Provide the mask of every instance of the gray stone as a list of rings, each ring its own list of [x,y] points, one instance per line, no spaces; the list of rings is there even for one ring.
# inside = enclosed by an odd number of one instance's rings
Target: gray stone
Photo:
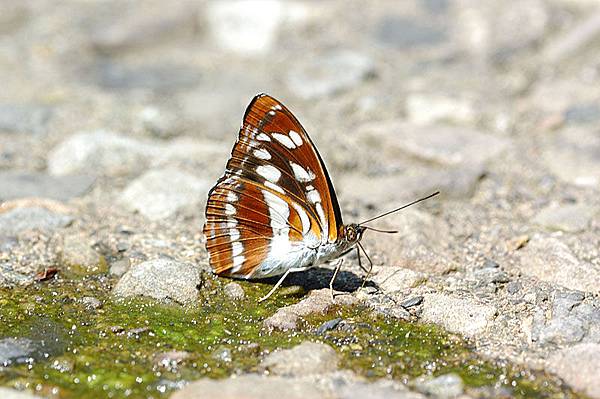
[[[332,95],[352,88],[359,85],[363,81],[375,73],[375,66],[372,60],[365,55],[359,53],[348,51],[335,51],[319,57],[307,64],[300,64],[290,71],[287,77],[286,82],[289,89],[298,96],[307,99],[313,99]]]
[[[181,127],[179,124],[180,116],[173,112],[167,109],[154,106],[146,106],[137,115],[137,130],[159,138],[166,138],[174,136],[180,133]]]
[[[460,0],[455,8],[459,12],[454,16],[455,24],[454,36],[457,42],[462,42],[466,49],[474,55],[489,61],[503,62],[541,42],[548,28],[550,17],[547,4],[540,0],[527,0],[517,2],[508,7],[504,4],[492,1],[468,0]]]
[[[566,204],[562,205],[551,205],[543,209],[534,217],[533,222],[548,229],[556,230],[560,230],[568,232],[578,232],[587,229],[597,211],[590,206],[582,204]]]
[[[111,263],[110,267],[109,268],[109,273],[112,275],[120,277],[121,276],[125,274],[130,268],[130,262],[128,258],[124,258],[124,259],[117,260]]]
[[[584,298],[583,293],[577,292],[559,292],[561,291],[555,293],[555,296],[553,302],[553,310],[552,312],[553,316],[565,316],[569,314],[574,308],[581,304]]]
[[[575,343],[580,342],[586,333],[584,322],[580,318],[570,316],[551,319],[539,333],[539,342],[544,345],[549,343],[558,344]]]
[[[387,46],[402,50],[419,47],[438,45],[448,39],[446,29],[438,23],[422,21],[407,17],[401,16],[386,15],[378,24],[376,36],[379,42]]]
[[[579,186],[598,187],[600,184],[600,136],[590,129],[573,127],[561,131],[543,153],[542,159],[547,168],[562,180]]]
[[[102,302],[98,299],[94,297],[91,297],[87,296],[82,298],[81,297],[81,302],[86,308],[91,309],[98,309],[102,307]]]
[[[585,123],[594,123],[600,121],[600,107],[596,104],[580,104],[569,107],[565,112],[565,122],[568,123],[584,124]]]
[[[492,322],[496,314],[496,310],[494,306],[479,303],[471,299],[462,298],[458,298],[443,294],[426,294],[424,299],[422,317],[422,321],[440,324],[449,331],[462,334],[469,337],[475,336],[484,332]]]
[[[0,234],[9,235],[16,235],[27,230],[39,230],[49,232],[67,226],[73,222],[74,218],[68,215],[53,212],[45,208],[39,207],[18,207],[0,214]]]
[[[245,297],[245,293],[241,285],[235,282],[231,282],[227,284],[226,284],[224,288],[225,295],[229,298],[236,301],[243,300]]]
[[[206,194],[212,184],[206,180],[202,180],[190,174],[176,169],[169,168],[160,170],[151,170],[132,182],[123,192],[120,197],[120,202],[129,209],[140,213],[149,219],[154,220],[164,219],[176,213],[179,209],[197,204]]]
[[[265,377],[257,375],[249,374],[223,380],[203,379],[191,383],[172,395],[170,399],[212,399],[216,398],[223,399],[279,399],[283,398],[290,399],[324,399],[327,397],[324,392],[316,387],[313,382],[306,380],[301,380],[283,377]]]
[[[335,305],[349,305],[356,302],[356,298],[350,295],[334,291],[335,297],[333,302],[331,298],[331,294],[329,289],[312,290],[307,297],[295,304],[278,309],[275,314],[264,320],[263,325],[269,329],[290,330],[295,330],[297,327],[298,318],[314,313],[324,313],[331,307]]]
[[[551,372],[555,373],[571,386],[577,390],[581,391],[593,398],[600,398],[600,369],[598,366],[598,359],[600,359],[600,344],[585,343],[576,345],[564,349],[552,355],[548,360],[548,368]]]
[[[79,273],[85,275],[102,271],[100,266],[101,260],[101,256],[94,249],[92,244],[89,239],[85,234],[77,233],[72,233],[65,236],[64,235],[62,249],[60,255],[62,262],[66,265],[75,267]]]
[[[113,293],[119,297],[144,296],[160,300],[171,300],[177,303],[186,305],[192,304],[197,300],[198,296],[197,286],[201,283],[199,270],[195,265],[162,259],[157,259],[144,262],[134,267],[124,274],[114,288]]]
[[[496,268],[481,268],[473,270],[473,277],[478,280],[481,285],[503,283],[509,282],[509,278],[507,273],[503,271]]]
[[[25,391],[21,391],[15,390],[10,388],[0,387],[0,396],[4,399],[44,399],[41,397]]]
[[[318,335],[322,335],[326,333],[328,331],[333,330],[339,325],[342,320],[341,318],[334,318],[336,319],[329,320],[323,323],[315,330],[315,334]]]
[[[379,253],[386,268],[376,268],[377,273],[372,278],[386,290],[397,290],[407,288],[415,285],[426,277],[423,273],[430,273],[441,274],[455,267],[455,263],[444,255],[447,251],[448,227],[442,219],[434,217],[427,213],[412,208],[385,218],[378,227],[398,230],[402,240],[391,246],[389,240],[382,240],[379,234],[364,234],[363,243],[372,253]],[[405,269],[411,269],[412,273]]]
[[[147,91],[162,94],[169,94],[193,88],[202,82],[200,69],[185,65],[161,63],[156,62],[138,65],[133,65],[103,60],[90,65],[83,71],[82,80],[94,84],[103,89],[121,91]]]
[[[30,14],[30,7],[24,4],[13,2],[2,2],[0,5],[0,34],[5,34],[13,32],[20,28],[29,20]]]
[[[421,392],[439,399],[445,399],[458,398],[463,392],[463,380],[456,374],[445,374],[432,378],[419,378],[414,383],[415,387]]]
[[[95,179],[93,176],[85,175],[69,175],[57,177],[39,173],[20,171],[0,171],[0,186],[2,189],[0,192],[0,201],[28,197],[41,197],[64,201],[85,194],[91,187]]]
[[[361,130],[368,140],[376,140],[384,153],[391,158],[406,155],[418,158],[427,162],[433,162],[446,166],[454,166],[468,164],[477,164],[485,162],[498,156],[508,149],[510,143],[506,138],[495,136],[476,130],[445,125],[427,126],[420,126],[406,123],[401,120],[384,121],[365,125]]]
[[[418,393],[409,391],[401,384],[394,384],[392,381],[380,380],[373,383],[357,382],[351,382],[335,389],[336,396],[334,397],[341,399],[362,399],[366,398],[373,399],[424,399],[426,397]]]
[[[52,109],[48,106],[32,104],[0,104],[0,132],[19,133],[30,133],[37,134],[45,132],[46,126],[52,115]]]
[[[408,308],[417,306],[423,303],[424,297],[422,296],[417,296],[406,299],[399,305],[405,308]]]
[[[561,61],[571,60],[574,55],[583,50],[600,36],[600,12],[593,12],[583,22],[572,24],[572,28],[561,34],[554,37],[553,40],[549,41],[544,51],[544,57],[549,61],[553,63],[563,62]]]
[[[96,25],[91,27],[90,41],[95,50],[102,54],[115,54],[157,46],[173,40],[179,40],[192,37],[195,28],[197,15],[192,3],[174,3],[168,6],[161,6],[155,7],[149,3],[142,12],[135,8],[124,7],[119,14],[111,14],[110,21],[102,19]]]
[[[273,375],[288,376],[301,376],[315,374],[322,374],[336,370],[338,363],[338,358],[335,350],[325,344],[306,341],[290,349],[276,351],[266,356],[260,364],[258,369]]]
[[[48,171],[54,175],[65,175],[77,173],[87,173],[95,175],[105,174],[110,175],[129,174],[144,170],[152,158],[159,155],[161,151],[157,145],[151,142],[138,140],[103,130],[98,130],[91,132],[80,132],[68,138],[51,150],[48,156]]]
[[[5,367],[10,365],[13,363],[25,363],[36,350],[36,346],[34,342],[25,338],[6,338],[0,340],[0,365]]]
[[[423,273],[400,267],[380,266],[373,266],[372,275],[370,278],[382,291],[390,293],[414,287],[427,279],[427,275]]]
[[[592,292],[599,292],[600,282],[600,271],[591,264],[578,260],[568,246],[557,238],[538,236],[533,236],[525,248],[520,251],[520,261],[518,265],[522,273],[529,276],[534,277],[542,281],[560,285],[569,289]]]

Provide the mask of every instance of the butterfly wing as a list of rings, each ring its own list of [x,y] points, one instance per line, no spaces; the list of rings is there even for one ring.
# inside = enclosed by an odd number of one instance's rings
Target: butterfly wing
[[[342,224],[341,214],[335,193],[324,164],[314,145],[299,122],[285,106],[270,96],[262,94],[255,97],[247,108],[237,142],[234,147],[224,175],[210,192],[206,210],[206,223],[204,228],[211,265],[215,273],[248,278],[258,278],[281,274],[291,267],[307,266],[315,262],[317,249],[320,245],[336,242],[339,229]]]

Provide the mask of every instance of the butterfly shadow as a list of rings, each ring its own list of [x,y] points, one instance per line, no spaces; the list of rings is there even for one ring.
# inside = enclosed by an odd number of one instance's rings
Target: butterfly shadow
[[[332,269],[316,267],[303,272],[291,273],[281,285],[282,287],[299,286],[306,291],[328,288],[334,272]],[[340,270],[333,284],[334,290],[342,292],[351,293],[356,291],[362,286],[371,287],[377,287],[375,283],[369,280],[364,283],[364,278],[351,271],[344,270]],[[278,281],[278,277],[261,280],[266,283],[274,284]]]

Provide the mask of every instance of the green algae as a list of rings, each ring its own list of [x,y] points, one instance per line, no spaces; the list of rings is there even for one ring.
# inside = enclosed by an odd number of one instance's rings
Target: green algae
[[[114,300],[110,295],[112,280],[102,276],[95,276],[76,281],[53,281],[25,288],[0,290],[0,337],[26,337],[38,340],[49,331],[54,331],[52,338],[60,343],[47,358],[42,355],[30,361],[0,369],[0,385],[32,390],[48,396],[60,398],[93,397],[165,397],[184,382],[204,377],[223,378],[232,374],[256,371],[258,363],[264,354],[279,348],[287,348],[306,340],[322,341],[334,347],[340,354],[342,366],[368,378],[392,378],[408,383],[420,376],[433,376],[452,372],[461,376],[468,392],[477,394],[479,388],[504,387],[516,397],[583,397],[564,388],[560,381],[550,376],[508,365],[486,361],[476,354],[466,341],[435,326],[404,322],[377,315],[361,307],[335,307],[325,314],[313,315],[302,320],[299,332],[269,332],[262,328],[262,321],[282,306],[296,303],[303,293],[295,289],[281,292],[269,301],[257,304],[257,299],[268,291],[269,285],[240,282],[248,296],[242,301],[231,301],[222,293],[225,280],[210,278],[206,280],[197,306],[186,308],[143,299],[127,300]],[[186,359],[163,362],[156,361],[156,354],[170,351],[187,351]],[[345,321],[334,330],[317,336],[315,329],[324,322],[335,318],[341,318]],[[89,296],[99,299],[103,305],[100,309],[90,309],[82,299]],[[40,328],[40,320],[52,327]]]

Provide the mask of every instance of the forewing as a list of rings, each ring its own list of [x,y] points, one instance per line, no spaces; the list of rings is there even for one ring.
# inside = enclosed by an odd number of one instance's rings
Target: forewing
[[[301,266],[293,263],[310,261],[306,256],[306,250],[316,248],[322,243],[335,241],[341,221],[339,206],[324,165],[312,142],[298,121],[281,103],[267,95],[260,95],[254,98],[246,111],[243,124],[224,175],[210,192],[206,212],[207,221],[204,228],[211,265],[217,274],[248,278],[282,274],[288,267]]]

